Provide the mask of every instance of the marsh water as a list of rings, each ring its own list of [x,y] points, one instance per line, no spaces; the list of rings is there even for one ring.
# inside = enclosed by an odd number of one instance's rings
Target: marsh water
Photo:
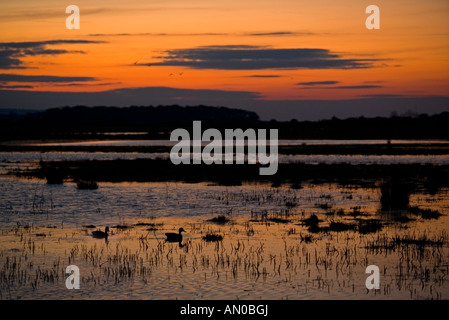
[[[447,144],[446,140],[404,140],[396,139],[391,140],[373,139],[353,140],[337,139],[339,140],[327,139],[294,139],[290,140],[282,139],[278,141],[278,146],[315,145],[361,145],[384,144],[388,143],[395,144]],[[175,141],[163,140],[142,140],[97,140],[75,141],[61,141],[43,142],[31,141],[20,143],[24,145],[43,146],[122,146],[172,146],[179,143]],[[202,145],[208,144],[208,142],[202,141]],[[126,136],[126,133],[119,133],[121,134]],[[136,133],[127,133],[131,135]],[[246,145],[248,143],[246,139],[245,141]]]
[[[73,181],[53,186],[40,179],[20,179],[2,174],[0,178],[0,299],[449,299],[449,190],[444,187],[433,193],[417,190],[409,196],[410,206],[431,212],[439,212],[438,216],[429,216],[406,210],[392,213],[382,212],[380,204],[380,185],[358,185],[330,183],[305,183],[296,188],[286,185],[276,186],[249,183],[238,186],[223,186],[206,183],[100,183],[97,190],[79,190]],[[27,152],[26,157],[15,153],[3,153],[3,173],[14,165],[28,166],[51,153]],[[368,265],[377,265],[380,271],[380,290],[368,290],[364,282],[368,276],[365,272]],[[68,276],[65,272],[68,265],[77,265],[80,269],[80,290],[67,290],[65,283]],[[177,232],[181,226],[186,230],[181,243],[165,242],[165,232]],[[106,240],[92,237],[93,230],[103,230],[108,225],[111,231]],[[312,216],[319,221],[319,228],[312,229],[308,221]],[[221,241],[206,241],[207,234],[222,236]],[[72,153],[55,153],[69,159]],[[87,157],[97,153],[83,153]],[[446,157],[441,163],[448,164]]]

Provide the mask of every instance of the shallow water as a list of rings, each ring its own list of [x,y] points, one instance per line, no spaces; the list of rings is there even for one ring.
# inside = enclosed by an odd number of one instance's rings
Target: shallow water
[[[165,140],[94,140],[92,141],[75,141],[53,142],[31,142],[19,143],[24,145],[45,146],[172,146],[178,143],[173,141]],[[386,144],[388,140],[377,139],[355,140],[343,140],[321,139],[297,139],[291,140],[281,139],[277,142],[279,146],[297,146],[306,144],[307,145],[341,145]],[[434,144],[447,143],[447,140],[390,140],[390,144]],[[210,142],[202,142],[203,146],[208,144]]]
[[[292,163],[299,162],[307,164],[339,164],[344,163],[353,165],[364,164],[377,164],[381,165],[400,164],[422,164],[445,165],[449,164],[449,155],[331,155],[287,155],[279,154],[278,159],[279,163]],[[170,159],[169,153],[165,153],[105,152],[47,152],[43,153],[35,152],[0,152],[0,169],[10,166],[16,166],[28,162],[48,161],[87,160],[105,160],[128,159]],[[201,154],[193,153],[193,159],[201,159]],[[256,156],[250,156],[249,161],[252,163],[256,162]],[[189,158],[192,156],[188,155],[185,157]]]
[[[409,205],[438,210],[444,216],[430,220],[406,212],[402,215],[412,220],[406,222],[393,222],[393,216],[379,212],[379,188],[359,188],[334,184],[306,185],[299,189],[277,188],[259,184],[230,187],[203,184],[165,183],[100,183],[98,190],[78,190],[74,184],[48,185],[39,180],[23,180],[0,177],[0,299],[293,299],[449,299],[449,235],[449,209],[448,190],[441,190],[435,194],[413,194]],[[352,230],[341,232],[309,232],[301,220],[315,213],[324,227],[335,221],[357,224],[360,219],[377,219],[383,222],[382,230],[365,234]],[[78,265],[81,275],[81,290],[68,290],[65,286],[65,268],[70,264]],[[379,266],[381,274],[381,290],[367,290],[365,268],[372,264]],[[181,225],[186,231],[182,244],[164,242],[166,232],[176,232]],[[92,238],[91,231],[110,225],[112,232],[107,241]],[[216,233],[223,236],[222,242],[207,242],[201,239],[206,233]],[[220,225],[207,220],[224,214],[231,222]],[[406,243],[407,239],[426,239],[428,242]],[[85,225],[96,225],[93,230]]]

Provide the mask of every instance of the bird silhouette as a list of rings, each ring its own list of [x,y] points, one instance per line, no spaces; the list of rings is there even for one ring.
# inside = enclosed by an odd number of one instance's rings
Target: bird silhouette
[[[99,238],[99,239],[103,238],[107,238],[108,237],[109,227],[106,227],[104,232],[99,230],[95,231],[92,232],[92,236],[95,238]]]
[[[181,242],[183,238],[182,233],[182,232],[186,232],[183,228],[179,228],[179,233],[165,233],[166,237],[167,237],[166,240],[168,242]]]

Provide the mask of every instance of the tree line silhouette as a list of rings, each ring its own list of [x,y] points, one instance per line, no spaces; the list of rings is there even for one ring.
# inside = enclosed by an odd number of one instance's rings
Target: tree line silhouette
[[[137,132],[144,133],[137,135],[127,134],[127,139],[169,139],[170,132],[177,128],[185,128],[191,130],[193,120],[201,120],[203,128],[216,128],[220,130],[230,128],[279,129],[279,139],[449,139],[449,131],[446,126],[449,122],[449,112],[432,115],[426,114],[368,118],[362,117],[343,119],[335,118],[317,121],[301,121],[294,119],[290,121],[261,121],[257,113],[245,110],[224,107],[198,106],[187,106],[169,105],[171,106],[92,107],[82,106],[54,108],[43,111],[27,112],[12,111],[0,114],[0,140],[41,139],[77,139],[102,138],[106,132]],[[119,135],[113,136],[118,139],[124,137]]]

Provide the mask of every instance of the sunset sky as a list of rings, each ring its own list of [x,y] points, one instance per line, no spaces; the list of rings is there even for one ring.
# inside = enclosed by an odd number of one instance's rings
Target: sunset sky
[[[310,1],[294,0],[231,0],[225,1],[205,0],[125,1],[107,0],[65,2],[58,0],[16,0],[0,2],[0,108],[38,109],[76,104],[95,105],[150,105],[167,104],[194,105],[198,103],[243,108],[258,112],[265,119],[316,119],[332,117],[388,115],[395,110],[400,113],[408,111],[433,113],[449,110],[449,2],[445,0],[345,1],[323,0]],[[65,9],[70,3],[80,7],[80,30],[67,30]],[[372,3],[380,8],[380,30],[367,30],[365,8]]]

